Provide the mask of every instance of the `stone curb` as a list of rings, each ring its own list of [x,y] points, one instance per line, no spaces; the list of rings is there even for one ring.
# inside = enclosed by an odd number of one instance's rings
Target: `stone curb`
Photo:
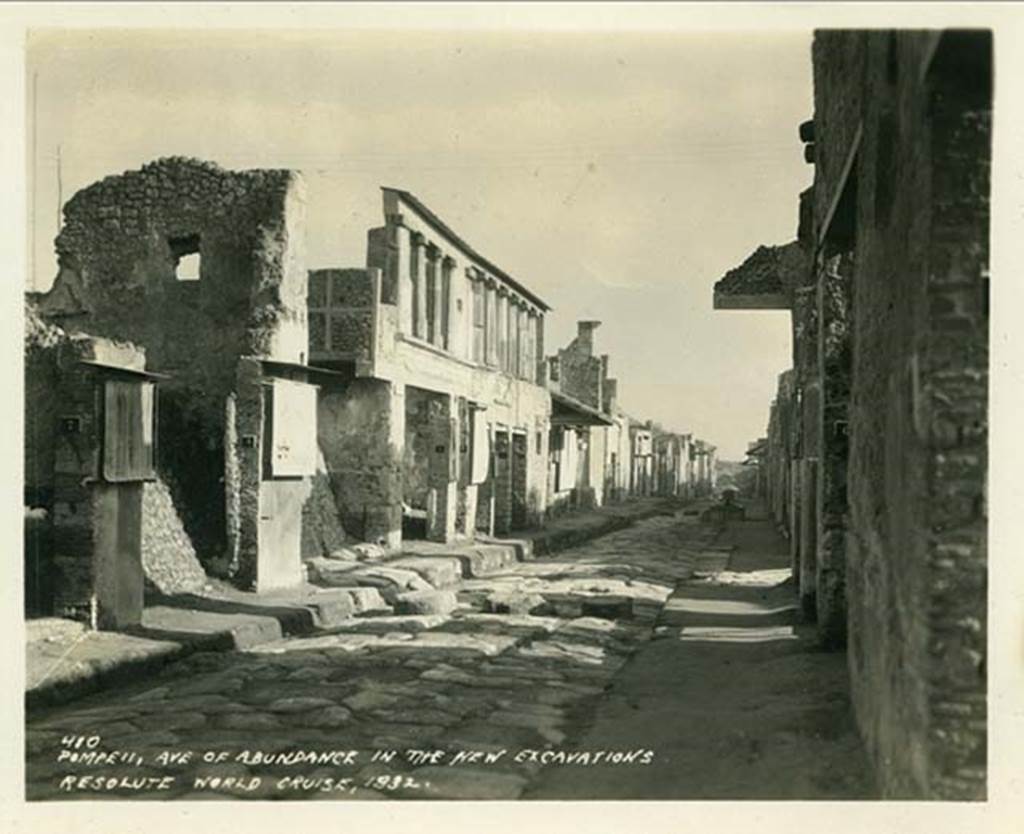
[[[562,530],[542,530],[524,540],[530,544],[533,558],[553,553],[583,544],[601,536],[628,528],[640,521],[663,515],[672,515],[681,508],[667,503],[665,505],[653,506],[637,513],[610,514],[596,519],[594,524]]]
[[[70,678],[58,678],[25,691],[26,711],[56,706],[150,674],[168,664],[200,651],[235,651],[284,637],[307,635],[331,628],[339,620],[347,620],[353,613],[345,605],[336,605],[332,599],[296,605],[269,606],[266,614],[254,615],[251,622],[242,622],[231,628],[197,635],[176,645],[156,649],[144,656],[111,657],[92,661]],[[526,561],[585,543],[606,534],[627,528],[642,520],[675,513],[680,507],[665,504],[634,513],[611,514],[596,519],[595,523],[565,530],[539,531],[523,538],[491,543],[487,547],[498,545],[515,549],[516,561]],[[455,554],[443,554],[450,559]]]
[[[158,646],[143,655],[114,656],[86,661],[71,676],[57,677],[25,691],[25,704],[27,711],[58,706],[121,684],[131,683],[193,653],[215,651],[237,651],[285,637],[309,635],[328,629],[353,617],[351,606],[340,605],[336,599],[306,603],[269,607],[266,614],[255,615],[229,628],[205,633],[198,633],[173,645]]]

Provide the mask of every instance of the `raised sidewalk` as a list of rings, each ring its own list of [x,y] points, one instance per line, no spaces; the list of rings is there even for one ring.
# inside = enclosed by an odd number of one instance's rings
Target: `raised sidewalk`
[[[418,541],[409,542],[403,552],[361,564],[326,561],[343,587],[321,587],[322,582],[284,593],[256,596],[213,582],[204,594],[149,599],[140,627],[127,632],[94,632],[73,621],[51,618],[28,621],[26,637],[26,704],[29,709],[62,703],[149,673],[163,665],[197,651],[227,651],[244,649],[290,636],[309,634],[333,628],[354,618],[387,613],[430,600],[432,594],[454,601],[452,590],[462,579],[500,572],[502,566],[574,547],[643,519],[680,509],[679,500],[647,497],[554,518],[544,528],[507,539],[484,539],[452,545]]]

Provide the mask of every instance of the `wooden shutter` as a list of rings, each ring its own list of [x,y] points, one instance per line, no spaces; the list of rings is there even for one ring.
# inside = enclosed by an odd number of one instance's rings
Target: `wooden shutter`
[[[107,380],[105,384],[104,401],[104,458],[103,473],[106,481],[121,482],[145,480],[155,477],[153,447],[154,383],[132,380]]]

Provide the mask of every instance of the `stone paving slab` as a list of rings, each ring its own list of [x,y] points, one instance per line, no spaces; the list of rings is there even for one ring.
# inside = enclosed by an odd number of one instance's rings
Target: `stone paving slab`
[[[292,597],[279,594],[258,597],[237,592],[206,597],[169,598],[170,604],[151,605],[144,609],[141,627],[129,633],[89,631],[83,624],[57,618],[37,619],[29,624],[26,657],[26,701],[29,707],[65,702],[87,693],[154,670],[194,652],[242,649],[336,625],[359,615],[391,610],[375,588],[340,589],[333,591],[305,588]],[[189,605],[203,605],[216,610],[194,608]]]
[[[664,611],[652,639],[640,646],[591,712],[575,742],[588,749],[645,748],[654,752],[656,768],[549,768],[529,784],[523,798],[543,800],[604,799],[655,800],[839,800],[876,798],[866,757],[858,737],[848,699],[848,677],[843,654],[821,651],[812,627],[776,621],[793,615],[797,604],[789,570],[775,567],[788,562],[786,545],[767,522],[747,522],[731,535],[742,543],[729,556],[746,567],[680,583]]]
[[[369,755],[375,749],[506,750],[506,758],[492,765],[429,768],[398,760],[384,767],[365,758],[344,774],[366,780],[372,798],[515,798],[540,771],[537,762],[511,760],[515,750],[544,751],[571,743],[579,710],[600,699],[631,654],[651,639],[656,615],[676,578],[688,575],[694,560],[680,550],[679,521],[663,515],[617,532],[586,547],[560,553],[557,560],[510,563],[494,576],[463,580],[483,587],[506,587],[508,582],[549,583],[556,595],[577,590],[581,610],[566,616],[455,610],[443,615],[399,615],[347,619],[324,632],[275,639],[241,652],[198,652],[116,693],[103,693],[31,718],[28,727],[29,796],[33,798],[64,798],[56,786],[53,756],[61,734],[87,726],[103,738],[104,746],[127,746],[148,758],[165,749],[215,748],[235,752],[253,748],[284,752],[342,744]],[[294,775],[296,771],[233,763],[222,774],[245,780],[256,774]],[[183,767],[171,797],[194,798],[197,767]],[[264,786],[250,794],[229,785],[210,792],[224,798],[285,798]],[[373,780],[409,776],[418,787]],[[588,616],[581,608],[584,601],[604,602]],[[389,570],[386,564],[372,563],[360,569]]]
[[[420,560],[444,559],[457,561],[462,579],[490,575],[522,560],[523,546],[515,542],[499,542],[487,543],[478,541],[472,543],[454,547],[432,543],[409,542],[401,562],[413,567]],[[423,547],[425,543],[433,546]]]

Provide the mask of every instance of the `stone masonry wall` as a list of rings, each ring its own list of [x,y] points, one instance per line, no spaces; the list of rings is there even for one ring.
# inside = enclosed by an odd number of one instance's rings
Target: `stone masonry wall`
[[[401,385],[366,378],[342,386],[321,388],[318,401],[318,436],[335,502],[345,531],[360,540],[375,542],[384,539],[390,544],[400,541],[402,514],[402,442],[395,443],[394,437],[404,437],[405,400]]]
[[[331,486],[330,477],[322,450],[318,450],[317,471],[311,479],[311,493],[303,508],[301,542],[301,553],[304,560],[315,557],[326,556],[343,546],[347,539]]]
[[[64,206],[64,224],[56,242],[59,271],[52,290],[40,300],[41,315],[70,329],[132,341],[146,348],[150,368],[172,375],[159,400],[158,468],[168,484],[176,508],[203,562],[224,558],[228,545],[224,475],[225,400],[235,388],[238,357],[248,355],[301,362],[307,350],[303,227],[304,190],[296,173],[282,170],[232,172],[198,160],[169,157],[103,180],[76,193]],[[176,274],[177,259],[193,251],[200,255],[199,280],[179,280]]]
[[[576,338],[565,348],[558,351],[559,387],[562,392],[597,409],[602,409],[604,402],[602,386],[607,372],[607,364],[599,357],[593,356],[593,332],[600,322],[583,321],[578,324],[579,333]]]
[[[846,647],[846,532],[849,512],[847,495],[848,427],[848,410],[851,381],[851,337],[853,257],[849,252],[829,257],[819,271],[818,302],[820,323],[818,348],[822,390],[822,408],[819,444],[821,463],[818,490],[819,517],[818,540],[817,613],[819,633],[826,648],[837,649]]]
[[[99,436],[92,423],[97,381],[91,372],[75,364],[94,355],[91,340],[80,335],[70,337],[60,328],[45,323],[31,306],[26,314],[25,482],[26,502],[46,510],[47,542],[55,541],[59,549],[55,563],[52,552],[34,554],[46,570],[61,573],[50,586],[57,594],[55,613],[88,605],[92,573],[88,567],[92,544],[88,489],[75,475],[95,476],[94,449],[99,447]],[[197,591],[206,583],[206,575],[195,556],[193,546],[174,507],[167,485],[159,479],[143,485],[142,563],[147,584],[165,594]],[[83,432],[74,435],[61,432],[60,416],[83,416]],[[59,519],[56,540],[51,535],[55,513]]]
[[[163,594],[195,593],[201,591],[207,580],[207,576],[197,558],[191,541],[175,508],[169,488],[161,480],[145,483],[143,488],[142,507],[142,562],[147,584]]]
[[[988,194],[990,128],[991,42],[988,33],[876,32],[818,32],[815,39],[816,218],[821,222],[838,189],[838,161],[847,153],[856,124],[862,125],[862,139],[853,171],[856,195],[849,473],[850,522],[847,557],[850,668],[857,717],[887,797],[977,799],[985,797],[985,739],[987,368]]]

